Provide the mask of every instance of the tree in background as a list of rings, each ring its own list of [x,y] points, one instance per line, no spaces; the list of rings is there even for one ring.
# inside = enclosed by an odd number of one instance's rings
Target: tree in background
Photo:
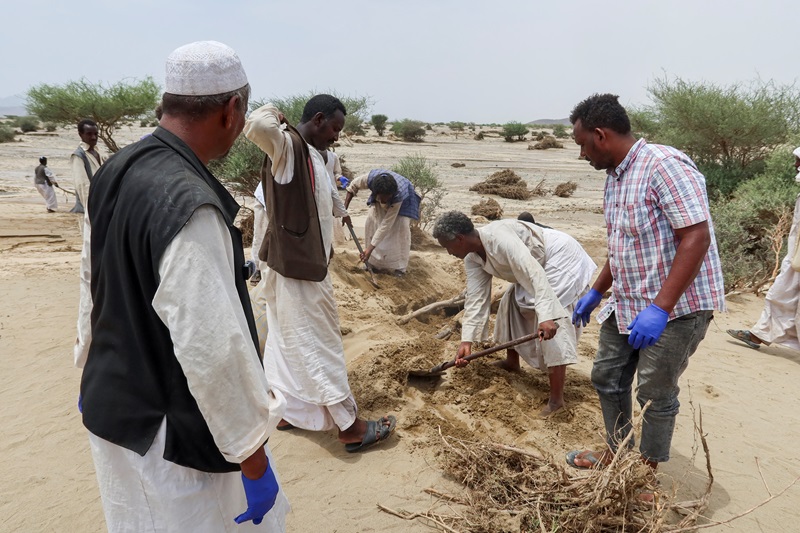
[[[143,80],[128,82],[124,81],[111,85],[95,84],[85,79],[69,82],[62,86],[57,85],[41,84],[30,89],[27,94],[27,107],[29,112],[37,116],[43,121],[61,125],[76,125],[82,118],[90,118],[97,123],[99,137],[112,153],[120,150],[113,138],[113,133],[120,124],[138,120],[147,115],[152,115],[160,96],[160,89],[150,76]]]
[[[565,138],[569,137],[569,134],[565,125],[563,124],[555,124],[552,126],[553,136],[558,139]]]
[[[444,185],[438,177],[434,164],[421,154],[409,154],[399,160],[391,170],[405,177],[411,181],[421,198],[419,226],[424,230],[435,218],[445,195]]]
[[[502,134],[506,142],[523,141],[525,136],[528,132],[528,127],[519,122],[513,121],[504,124]]]
[[[745,84],[737,83],[726,87],[698,82],[692,82],[677,78],[671,80],[664,78],[655,81],[647,90],[654,104],[631,112],[632,126],[635,132],[644,136],[650,141],[673,146],[687,153],[697,164],[706,177],[710,196],[730,196],[740,184],[764,171],[766,158],[778,147],[786,143],[800,125],[800,93],[794,85],[779,85],[772,82],[757,81]]]
[[[466,125],[464,122],[454,121],[449,123],[448,122],[448,126],[455,134],[456,138],[458,138],[458,134],[464,132]]]
[[[408,142],[422,142],[426,134],[425,123],[417,120],[404,119],[402,120],[393,122],[391,130],[395,135]]]
[[[386,124],[388,121],[388,116],[381,114],[375,114],[377,115],[372,115],[371,119],[371,123],[374,127],[379,136],[383,136],[383,134],[386,128]]]
[[[362,123],[366,122],[372,106],[372,100],[371,96],[343,95],[333,91],[328,93],[338,98],[344,105],[347,113],[343,130],[347,135],[364,133]],[[320,93],[316,91],[310,91],[284,97],[276,97],[266,100],[259,100],[252,102],[251,109],[256,109],[267,103],[273,104],[277,109],[283,113],[286,119],[291,125],[296,126],[301,120],[303,109],[310,98]]]
[[[208,166],[212,173],[221,181],[229,186],[231,190],[247,195],[252,196],[260,181],[260,170],[266,154],[255,144],[247,139],[244,134],[240,134],[227,154],[224,158],[211,161]]]

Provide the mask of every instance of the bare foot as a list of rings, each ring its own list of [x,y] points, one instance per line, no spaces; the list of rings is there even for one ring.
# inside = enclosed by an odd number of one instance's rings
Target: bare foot
[[[520,372],[520,367],[519,360],[514,361],[507,359],[502,360],[493,362],[492,365],[509,372]]]
[[[556,412],[564,408],[565,407],[564,403],[557,403],[549,402],[546,406],[540,410],[539,415],[540,419],[545,419],[549,417]]]

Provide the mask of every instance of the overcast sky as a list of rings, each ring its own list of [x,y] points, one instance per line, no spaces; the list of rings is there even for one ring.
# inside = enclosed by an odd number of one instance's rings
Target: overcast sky
[[[4,23],[0,35],[0,98],[22,94],[38,83],[61,84],[81,77],[106,82],[149,76],[163,85],[164,58],[176,47],[195,40],[219,40],[234,48],[244,63],[255,97],[286,96],[311,90],[372,96],[374,113],[384,113],[392,119],[413,118],[427,121],[522,122],[542,118],[565,118],[577,102],[594,92],[615,92],[626,105],[647,103],[647,85],[662,76],[725,84],[760,79],[794,84],[799,72],[800,34],[795,0],[674,0],[668,1],[528,0],[374,0],[327,2],[315,0],[138,0],[24,1],[11,4],[4,0],[0,5]]]

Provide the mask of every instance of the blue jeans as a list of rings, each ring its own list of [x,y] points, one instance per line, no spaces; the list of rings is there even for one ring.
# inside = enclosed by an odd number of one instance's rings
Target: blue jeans
[[[632,407],[631,389],[635,372],[638,378],[637,399],[641,407],[649,400],[653,400],[643,418],[640,451],[645,459],[655,462],[664,462],[668,460],[670,447],[675,424],[675,418],[679,411],[679,378],[687,367],[689,358],[695,351],[705,335],[714,311],[699,311],[670,321],[658,341],[652,346],[637,350],[628,344],[628,335],[619,333],[616,315],[612,314],[601,326],[598,350],[591,374],[592,382],[598,393],[603,415],[608,445],[613,452],[631,429]],[[629,445],[634,446],[634,438]]]

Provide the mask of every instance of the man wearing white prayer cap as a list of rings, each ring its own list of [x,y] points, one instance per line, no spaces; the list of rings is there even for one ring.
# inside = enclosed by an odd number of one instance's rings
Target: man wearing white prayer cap
[[[788,240],[788,251],[781,264],[780,271],[765,298],[765,305],[757,324],[748,330],[727,329],[727,333],[751,348],[758,349],[762,344],[769,345],[773,343],[796,350],[800,350],[800,273],[792,268],[793,258],[800,243],[798,239],[800,231],[800,195],[797,196],[792,223]],[[794,165],[797,174],[794,180],[800,184],[800,146],[792,152],[795,158]]]
[[[162,532],[283,531],[289,505],[278,484],[266,441],[283,415],[286,400],[268,383],[259,356],[258,341],[245,278],[241,233],[233,224],[239,205],[207,168],[207,162],[225,155],[243,128],[250,89],[241,61],[229,46],[206,40],[182,46],[168,56],[160,125],[153,134],[119,151],[94,177],[89,195],[89,218],[82,257],[81,296],[75,364],[83,370],[78,404],[88,430],[108,531]]]

